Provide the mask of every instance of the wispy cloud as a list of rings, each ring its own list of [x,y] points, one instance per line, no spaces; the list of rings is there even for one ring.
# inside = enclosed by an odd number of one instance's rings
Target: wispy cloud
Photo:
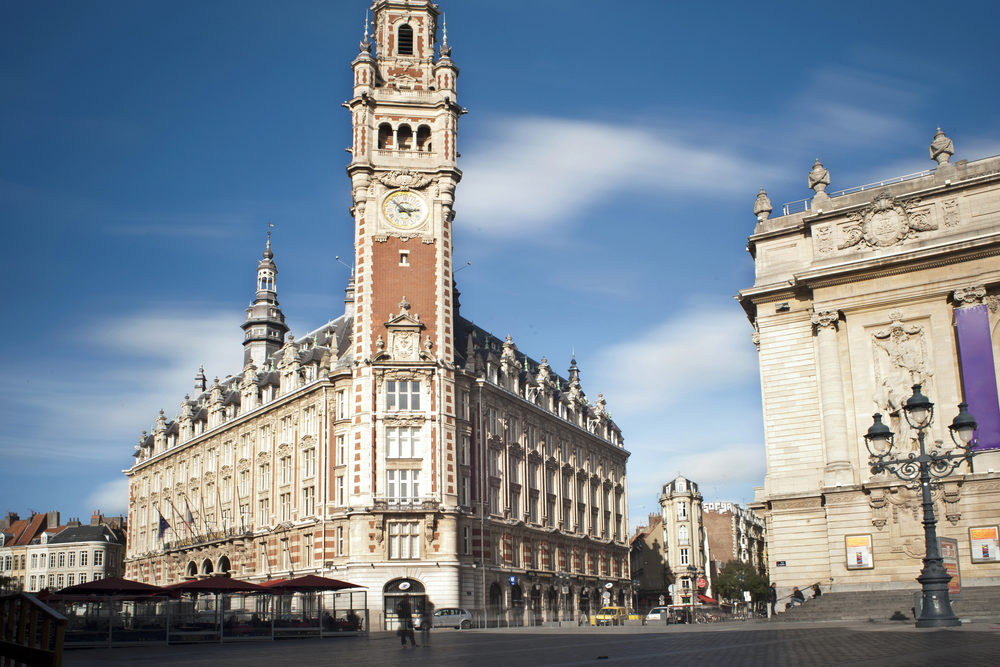
[[[126,514],[128,509],[128,481],[124,476],[110,481],[99,484],[87,498],[87,502],[92,509],[99,510],[108,515],[117,514]]]
[[[489,129],[489,136],[468,151],[470,155],[463,164],[465,177],[456,207],[471,229],[487,235],[536,235],[548,228],[564,226],[596,206],[603,205],[612,194],[647,190],[648,204],[668,213],[672,206],[668,195],[684,192],[710,192],[715,196],[730,194],[745,195],[767,170],[730,150],[700,140],[696,142],[664,130],[664,126],[626,126],[556,118],[532,117],[502,119]]]

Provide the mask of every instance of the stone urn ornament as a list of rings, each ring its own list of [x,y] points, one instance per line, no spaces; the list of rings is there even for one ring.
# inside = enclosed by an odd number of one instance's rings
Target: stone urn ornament
[[[939,126],[930,145],[930,157],[937,162],[938,166],[947,165],[951,156],[954,154],[954,146],[952,140],[946,136]]]
[[[768,219],[770,214],[773,210],[771,202],[766,193],[763,187],[761,187],[757,195],[753,209],[754,214],[759,222],[762,222]]]

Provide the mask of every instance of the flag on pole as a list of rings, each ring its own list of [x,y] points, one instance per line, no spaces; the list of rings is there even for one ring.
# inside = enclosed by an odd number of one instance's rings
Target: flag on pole
[[[194,518],[189,504],[187,495],[185,494],[184,498],[185,506],[185,520],[188,525],[193,532],[196,532],[196,528]]]
[[[157,512],[159,516],[158,531],[158,539],[162,541],[164,534],[167,529],[171,527],[167,520],[163,516],[157,506]]]

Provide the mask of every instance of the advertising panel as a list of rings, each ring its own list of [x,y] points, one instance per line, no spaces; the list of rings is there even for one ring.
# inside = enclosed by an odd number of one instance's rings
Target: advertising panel
[[[958,541],[953,538],[939,538],[939,542],[943,563],[945,569],[951,577],[948,584],[949,594],[952,598],[961,594],[961,578],[959,564],[959,560]]]
[[[989,526],[987,527],[974,527],[970,528],[971,561],[974,563],[995,562],[1000,561],[1000,531],[997,526]]]
[[[869,533],[868,535],[851,535],[845,536],[846,554],[846,566],[848,570],[874,569],[872,542],[872,538]]]

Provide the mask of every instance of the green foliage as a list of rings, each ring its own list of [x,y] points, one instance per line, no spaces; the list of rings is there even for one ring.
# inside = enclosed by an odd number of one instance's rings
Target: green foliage
[[[758,573],[751,565],[735,560],[731,560],[721,569],[714,583],[714,589],[717,595],[723,599],[743,601],[742,591],[746,590],[750,592],[753,602],[766,601],[768,590],[768,581],[766,577]]]

